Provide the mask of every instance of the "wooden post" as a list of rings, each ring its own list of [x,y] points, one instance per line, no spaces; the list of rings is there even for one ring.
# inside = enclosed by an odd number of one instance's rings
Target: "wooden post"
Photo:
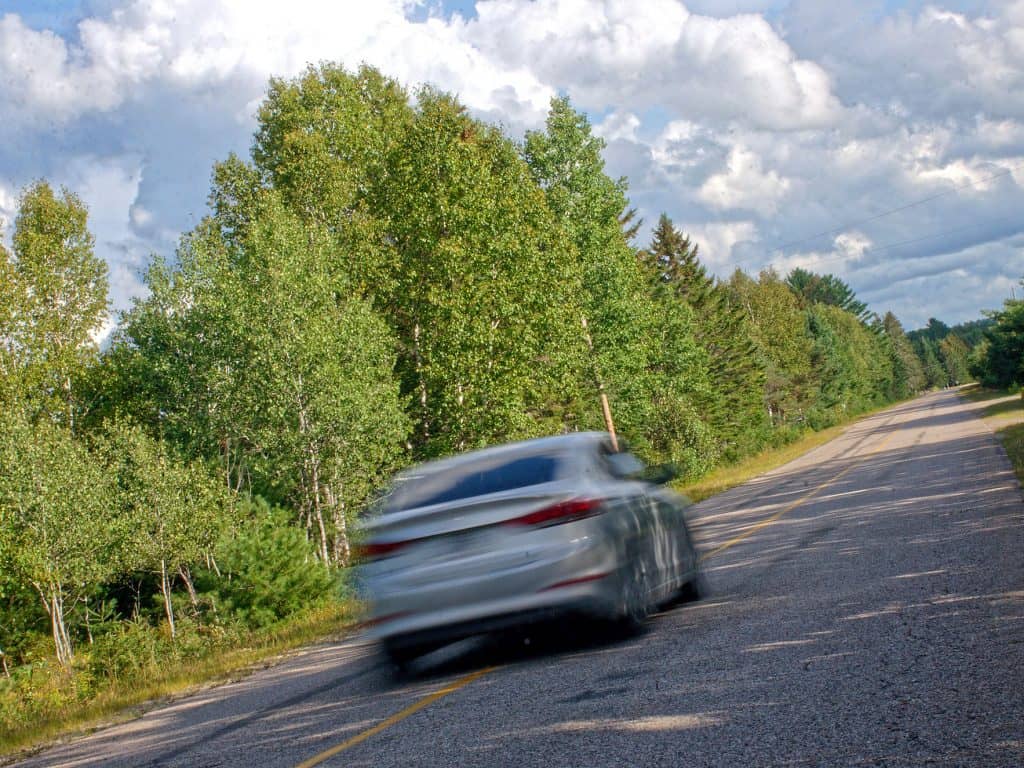
[[[613,422],[608,399],[606,393],[602,391],[600,394],[601,403],[606,426],[607,429],[610,434],[613,450],[618,453],[619,450],[616,433]]]
[[[593,345],[592,338],[589,332],[587,319],[584,315],[581,319],[584,332],[584,337],[587,343],[592,356],[591,360],[593,367],[594,378],[598,391],[606,428],[610,435],[613,449],[615,452],[619,452],[617,437],[613,422],[608,398],[603,387],[603,383],[597,370],[597,367],[593,360]]]

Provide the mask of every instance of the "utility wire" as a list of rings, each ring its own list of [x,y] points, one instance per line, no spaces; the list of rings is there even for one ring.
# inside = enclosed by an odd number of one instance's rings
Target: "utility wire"
[[[823,231],[813,235],[784,243],[772,249],[773,253],[828,235],[841,232],[853,227],[862,225],[934,200],[972,186],[1008,175],[1018,168],[1024,167],[1024,163],[1019,163],[993,175],[965,183],[945,190],[927,197],[880,213],[869,217],[854,221],[838,227]]]
[[[896,242],[869,248],[853,255],[842,254],[816,259],[815,264],[842,260],[849,258],[856,259],[865,255],[879,252],[932,239],[943,237],[978,228],[1008,222],[1010,219],[997,219],[989,222],[977,222],[956,228]]]

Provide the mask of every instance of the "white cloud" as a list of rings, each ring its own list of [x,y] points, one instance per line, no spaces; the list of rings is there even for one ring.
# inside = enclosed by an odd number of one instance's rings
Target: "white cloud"
[[[17,210],[18,200],[13,188],[0,181],[0,242],[10,243],[10,238]]]
[[[63,173],[55,176],[54,183],[75,190],[89,210],[89,228],[95,237],[97,253],[106,257],[109,269],[110,297],[114,308],[119,310],[128,307],[132,298],[142,294],[141,273],[150,255],[149,244],[135,232],[136,221],[132,214],[142,181],[142,166],[140,158],[134,156],[102,157],[84,155],[70,160]]]
[[[585,2],[581,0],[494,0],[477,5],[478,18],[467,25],[467,39],[511,67],[528,67],[546,81],[559,83],[583,107],[598,109],[609,103],[637,110],[651,105],[718,118],[738,118],[782,130],[830,125],[842,115],[827,73],[815,63],[800,59],[761,16],[746,14],[722,19],[690,13],[681,3],[671,0]]]
[[[637,142],[637,130],[641,124],[640,119],[633,113],[626,111],[615,111],[607,116],[602,122],[594,126],[593,133],[609,142],[620,140]]]
[[[764,216],[772,215],[777,211],[779,201],[783,198],[790,186],[790,182],[774,171],[765,172],[760,157],[744,147],[736,146],[730,152],[725,170],[708,178],[700,188],[697,197],[713,209],[722,210],[738,209],[752,210]]]
[[[895,104],[908,113],[942,118],[954,113],[968,114],[983,113],[991,117],[1024,117],[1024,13],[1019,2],[992,2],[973,16],[948,11],[931,4],[916,13],[899,11],[874,22],[858,0],[834,0],[828,4],[810,0],[793,0],[786,15],[787,39],[801,55],[815,59],[831,74],[838,86],[838,94],[846,103]]]
[[[731,265],[736,263],[733,257],[733,250],[736,245],[758,239],[756,223],[750,220],[728,222],[714,222],[704,223],[698,222],[684,223],[682,229],[690,234],[692,240],[698,244],[701,260],[721,275],[727,276]]]
[[[753,272],[771,263],[780,269],[798,264],[836,273],[914,326],[924,312],[954,322],[973,318],[1005,281],[1019,276],[1024,202],[1024,1],[990,3],[979,11],[961,13],[934,6],[874,15],[858,0],[694,0],[687,4],[673,0],[490,0],[478,3],[475,19],[411,11],[412,3],[399,0],[327,4],[313,0],[278,3],[223,0],[112,0],[68,37],[28,27],[16,14],[0,17],[0,218],[13,222],[18,188],[38,177],[67,184],[89,202],[98,251],[110,263],[113,298],[119,309],[141,290],[137,274],[151,252],[172,253],[178,235],[204,215],[211,164],[231,151],[245,154],[269,76],[295,76],[310,62],[370,63],[412,87],[426,81],[456,93],[476,115],[504,124],[513,135],[542,124],[550,97],[561,92],[595,116],[595,133],[607,140],[608,173],[628,176],[632,200],[649,226],[663,210],[696,239],[709,266],[724,277],[738,265]],[[984,283],[974,307],[958,270]]]
[[[489,57],[461,38],[465,28],[457,21],[448,24],[436,18],[417,24],[405,18],[405,1],[325,4],[314,0],[293,0],[288,3],[188,0],[172,3],[161,0],[136,0],[112,11],[108,19],[89,18],[79,24],[79,42],[71,46],[52,32],[30,30],[15,14],[0,19],[0,62],[9,74],[0,90],[0,104],[41,120],[67,121],[85,113],[111,111],[156,82],[183,92],[196,92],[244,79],[255,90],[242,103],[251,107],[270,76],[294,76],[309,64],[324,60],[339,61],[353,67],[365,60],[408,83],[430,82],[458,92],[474,108],[524,114],[531,120],[543,115],[553,91],[539,82],[527,69],[496,66]]]

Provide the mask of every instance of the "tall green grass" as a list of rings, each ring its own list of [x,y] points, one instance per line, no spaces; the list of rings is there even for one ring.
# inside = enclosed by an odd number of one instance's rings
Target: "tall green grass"
[[[357,618],[357,604],[349,601],[326,604],[273,626],[257,630],[227,627],[212,628],[180,622],[176,639],[173,643],[165,629],[138,622],[124,622],[116,637],[79,648],[72,672],[63,671],[49,655],[40,655],[36,662],[15,668],[10,678],[0,677],[0,756],[26,749],[64,735],[85,732],[105,723],[127,720],[156,705],[205,684],[239,678],[293,649],[347,632]]]

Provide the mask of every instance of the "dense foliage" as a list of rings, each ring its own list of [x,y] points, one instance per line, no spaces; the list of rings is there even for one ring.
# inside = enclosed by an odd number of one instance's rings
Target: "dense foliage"
[[[99,679],[142,668],[133,653],[182,655],[190,643],[220,643],[239,631],[272,626],[339,594],[351,555],[350,526],[376,486],[403,464],[489,444],[568,430],[605,428],[600,396],[607,396],[618,431],[649,460],[674,462],[688,477],[868,409],[966,376],[969,357],[997,378],[1020,377],[1021,302],[1009,303],[985,338],[981,357],[954,331],[908,338],[891,312],[879,319],[839,277],[800,271],[714,278],[701,263],[696,245],[663,215],[646,247],[637,247],[625,181],[605,174],[602,141],[566,99],[554,99],[546,125],[517,144],[499,128],[472,117],[453,97],[425,88],[414,95],[370,67],[353,73],[325,64],[295,79],[271,81],[249,160],[232,156],[214,168],[209,214],[183,238],[173,261],[156,257],[145,275],[147,295],[123,314],[103,355],[94,342],[107,319],[106,269],[94,253],[82,202],[39,181],[24,191],[9,253],[0,247],[0,655],[13,680],[0,702],[24,698],[26,671],[53,658],[68,680]]]
[[[983,331],[983,337],[971,355],[969,366],[973,375],[984,385],[999,388],[1024,387],[1024,300],[1012,298],[1005,300],[1003,310],[988,313],[991,322]]]

